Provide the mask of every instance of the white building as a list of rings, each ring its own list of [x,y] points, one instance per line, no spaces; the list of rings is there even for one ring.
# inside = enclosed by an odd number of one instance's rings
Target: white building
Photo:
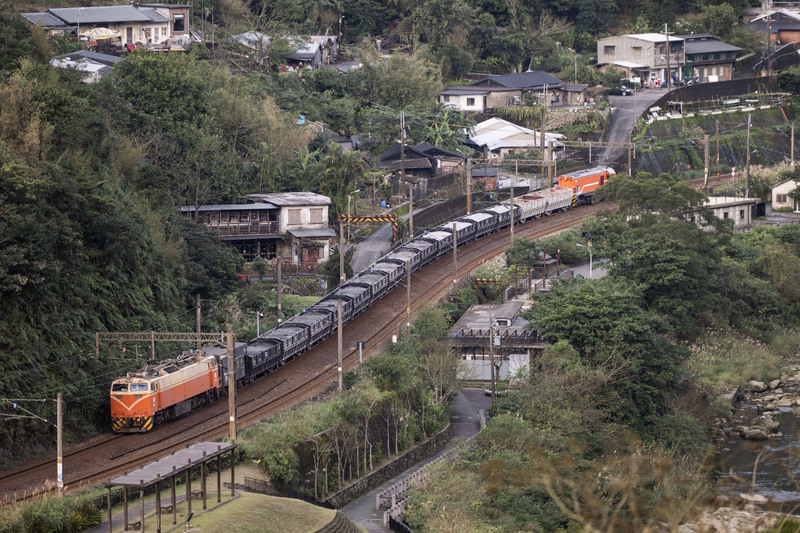
[[[469,140],[476,148],[486,151],[488,158],[501,158],[516,150],[524,150],[532,148],[541,148],[541,133],[498,118],[491,118],[476,125]],[[559,141],[565,137],[560,134],[545,132],[545,145],[549,144],[554,148],[564,148]]]
[[[794,212],[800,212],[800,203],[799,201],[790,197],[789,194],[795,190],[800,184],[794,180],[789,180],[774,187],[771,192],[772,198],[772,209],[776,210],[783,207],[788,207]]]

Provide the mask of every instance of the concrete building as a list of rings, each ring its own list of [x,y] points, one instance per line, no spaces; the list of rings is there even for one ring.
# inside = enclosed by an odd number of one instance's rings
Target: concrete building
[[[793,180],[789,180],[774,187],[771,192],[772,208],[774,210],[781,208],[791,208],[792,212],[800,212],[800,202],[797,200],[789,196],[800,184]]]
[[[755,218],[761,215],[758,208],[764,203],[758,198],[720,197],[710,197],[707,201],[705,205],[710,208],[716,217],[723,220],[732,220],[734,224],[734,228],[741,229],[751,227]],[[696,221],[696,217],[692,215],[692,221]]]
[[[250,203],[200,206],[196,211],[194,207],[181,207],[181,215],[193,218],[218,234],[224,240],[235,246],[246,259],[251,260],[256,257],[271,259],[278,257],[289,263],[311,265],[327,261],[330,256],[330,240],[336,234],[328,225],[328,211],[331,201],[328,197],[310,192],[289,192],[246,195]]]
[[[84,74],[83,81],[87,83],[91,83],[96,81],[101,77],[110,72],[114,64],[122,60],[122,57],[83,50],[51,58],[50,64],[56,67],[63,68],[74,68]]]
[[[512,301],[504,304],[490,305],[472,305],[453,327],[446,338],[460,353],[467,366],[466,375],[458,376],[463,379],[472,379],[489,382],[491,378],[491,358],[490,351],[494,351],[496,364],[499,368],[498,379],[505,379],[529,368],[532,352],[544,348],[544,342],[531,330],[528,321],[517,315],[523,304],[519,301]],[[489,349],[490,337],[494,340],[494,350]]]
[[[627,78],[638,78],[643,82],[651,84],[656,80],[687,80],[696,78],[700,81],[722,81],[731,79],[734,64],[741,49],[717,40],[713,35],[705,34],[674,36],[668,36],[658,33],[645,33],[624,35],[599,39],[597,45],[598,65],[612,65],[623,69]]]

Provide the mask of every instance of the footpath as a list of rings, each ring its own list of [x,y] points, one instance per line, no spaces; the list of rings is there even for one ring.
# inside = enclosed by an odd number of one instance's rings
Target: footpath
[[[376,511],[375,506],[376,496],[384,490],[407,477],[424,465],[436,459],[465,439],[475,434],[480,430],[479,413],[481,409],[489,410],[491,400],[482,389],[463,389],[452,404],[450,411],[450,422],[452,430],[452,440],[449,444],[425,460],[410,468],[342,508],[342,513],[351,521],[361,525],[370,533],[385,533],[391,531],[383,527],[383,511]]]

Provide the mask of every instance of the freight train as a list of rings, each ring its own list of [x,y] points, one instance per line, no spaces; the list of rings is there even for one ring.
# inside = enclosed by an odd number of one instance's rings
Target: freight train
[[[410,240],[387,254],[301,313],[246,343],[237,343],[235,347],[235,377],[237,386],[242,386],[283,365],[334,333],[338,320],[338,304],[341,300],[343,323],[348,323],[378,300],[382,298],[407,276],[407,264],[412,274],[435,259],[452,251],[455,224],[456,245],[460,246],[510,226],[512,215],[516,224],[575,206],[591,202],[593,194],[615,171],[608,167],[598,167],[558,177],[559,186],[514,197],[513,210],[509,204],[494,205],[437,226]],[[149,365],[113,382],[111,388],[111,422],[113,431],[123,433],[147,432],[156,425],[184,414],[225,394],[228,386],[227,352],[224,346],[212,346],[171,359]]]

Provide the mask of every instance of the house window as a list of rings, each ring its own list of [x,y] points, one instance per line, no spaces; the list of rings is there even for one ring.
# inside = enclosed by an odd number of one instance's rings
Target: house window
[[[740,220],[744,220],[745,218],[745,212],[744,210],[740,210],[739,213],[739,218]]]
[[[444,95],[443,94],[442,101],[446,103],[450,101],[449,96],[450,95]]]
[[[787,201],[788,195],[784,194],[778,194],[776,198],[777,203],[787,203]]]
[[[176,14],[173,18],[173,32],[185,32],[185,18],[183,14]]]
[[[475,105],[475,98],[467,98],[467,102],[466,105],[470,107],[474,107]]]
[[[159,34],[160,29],[159,27],[155,27],[153,31],[154,31],[154,41],[158,41],[160,39],[160,35]]]
[[[632,55],[635,57],[641,57],[642,53],[642,47],[640,46],[636,46],[632,47]]]
[[[222,223],[226,223],[226,225],[229,221],[229,214],[226,212],[221,212],[220,215],[220,222]]]
[[[608,56],[612,56],[612,58],[615,54],[615,45],[605,45],[604,48],[604,54]]]
[[[288,209],[288,225],[297,225],[301,224],[301,209]]]
[[[730,218],[729,217],[729,213],[728,212],[724,212],[723,214],[723,218],[726,219]]]
[[[239,212],[239,222],[248,222],[248,217],[249,219],[248,212]]]
[[[323,209],[311,209],[310,212],[310,222],[313,223],[322,223],[323,221]]]
[[[164,26],[163,28],[162,26],[162,34],[165,39],[168,38],[168,26]]]

